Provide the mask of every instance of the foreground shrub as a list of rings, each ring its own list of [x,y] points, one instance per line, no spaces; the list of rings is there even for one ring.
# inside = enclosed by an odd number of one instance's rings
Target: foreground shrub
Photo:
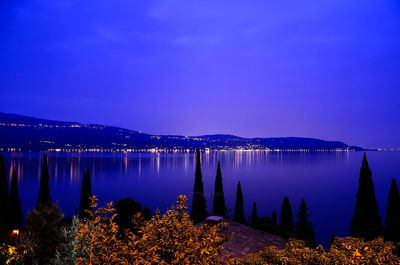
[[[297,240],[290,240],[286,249],[280,250],[274,247],[270,247],[256,254],[248,256],[237,262],[237,264],[246,265],[284,264],[285,265],[325,265],[336,264],[340,265],[369,264],[379,265],[388,264],[400,264],[400,258],[394,254],[396,247],[392,242],[385,242],[380,238],[370,241],[365,241],[357,238],[336,238],[329,251],[325,252],[321,245],[314,249],[307,247],[305,242]]]
[[[129,232],[123,239],[118,236],[119,227],[116,222],[116,214],[111,202],[104,208],[99,208],[93,213],[93,217],[77,225],[75,252],[77,256],[76,264],[151,264],[221,264],[229,259],[223,257],[221,252],[224,239],[218,235],[219,226],[212,226],[204,225],[194,226],[187,211],[187,198],[179,195],[176,207],[168,211],[162,216],[158,213],[148,221],[144,222],[139,212],[133,219],[133,226],[137,227],[137,233]],[[94,210],[97,206],[95,197],[92,204]]]
[[[63,231],[67,225],[66,225],[63,214],[59,206],[52,204],[39,210],[35,209],[27,214],[25,231],[19,236],[16,246],[16,250],[18,255],[18,260],[23,264],[50,264],[54,262],[57,251],[61,251],[68,244],[69,240]]]
[[[77,227],[79,223],[79,219],[76,215],[72,221],[71,225],[67,226],[62,229],[62,234],[63,236],[66,240],[66,244],[64,244],[62,248],[57,249],[53,265],[74,265],[77,257],[76,258],[75,244],[76,246],[77,242],[75,239],[75,235],[77,231]]]
[[[3,243],[3,244],[0,245],[0,264],[12,264],[16,262],[17,256],[15,247],[8,245]]]
[[[88,210],[87,213],[89,218],[85,219],[77,225],[77,230],[75,234],[75,239],[76,264],[128,264],[126,257],[127,249],[123,241],[117,238],[119,229],[115,221],[116,214],[111,201],[105,208],[102,207],[95,210],[94,212]],[[97,206],[97,199],[94,195],[91,200],[91,209],[95,209]]]

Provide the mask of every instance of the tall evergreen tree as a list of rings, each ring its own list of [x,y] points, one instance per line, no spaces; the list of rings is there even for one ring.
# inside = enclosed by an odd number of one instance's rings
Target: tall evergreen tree
[[[332,233],[330,241],[330,246],[328,247],[330,247],[335,243],[335,239],[336,237],[335,233]]]
[[[272,212],[271,219],[272,224],[276,226],[277,224],[277,215],[275,210]]]
[[[196,161],[195,180],[193,194],[192,208],[191,213],[191,217],[194,223],[196,224],[206,219],[207,215],[206,206],[206,201],[204,195],[204,190],[202,178],[201,165],[201,159],[200,150],[198,149],[197,148]]]
[[[394,178],[392,181],[388,197],[388,201],[387,206],[384,227],[384,233],[383,233],[385,240],[395,242],[400,242],[400,199],[398,187]]]
[[[41,174],[39,191],[37,203],[36,208],[39,209],[50,206],[52,205],[51,201],[49,183],[49,177],[47,161],[47,155],[44,155],[43,162],[43,166]]]
[[[7,176],[7,172],[4,158],[1,154],[0,157],[0,240],[7,232],[7,228],[8,196],[8,189],[9,189]]]
[[[297,216],[298,220],[296,223],[296,232],[297,238],[306,242],[309,246],[313,247],[316,245],[314,233],[312,224],[307,220],[310,215],[304,199],[302,199],[302,201],[297,212]]]
[[[8,221],[8,225],[10,229],[21,229],[23,226],[23,217],[22,210],[19,193],[18,186],[18,180],[15,167],[14,169],[13,167],[10,193],[9,200]]]
[[[220,166],[220,162],[218,162],[216,177],[215,182],[215,187],[213,205],[213,215],[225,217],[226,215],[225,197],[224,196],[223,186],[221,170]]]
[[[307,244],[311,247],[314,248],[318,245],[316,243],[314,230],[313,225],[314,224],[310,223],[310,237],[311,241]]]
[[[8,198],[8,189],[9,189],[7,177],[7,172],[5,162],[3,155],[0,155],[0,201],[6,201]]]
[[[382,234],[382,221],[379,212],[378,206],[375,195],[374,186],[372,179],[372,173],[369,167],[365,152],[364,154],[362,164],[360,171],[359,185],[358,190],[356,197],[356,201],[354,213],[351,222],[351,237],[361,237],[367,240],[374,239]]]
[[[294,232],[293,214],[291,205],[290,204],[288,197],[285,197],[283,201],[280,218],[280,227],[290,234],[293,234]]]
[[[243,194],[242,193],[240,181],[239,181],[237,185],[236,200],[235,204],[234,217],[234,221],[244,224],[246,224],[246,222],[244,212]]]
[[[91,203],[90,199],[92,195],[91,181],[90,172],[90,168],[88,167],[86,172],[84,172],[84,174],[81,189],[81,196],[79,208],[79,218],[82,220],[90,217],[90,214],[86,211],[91,209],[90,205]]]
[[[257,222],[258,218],[256,204],[256,202],[253,202],[253,207],[250,220],[250,224],[253,226],[255,226]]]

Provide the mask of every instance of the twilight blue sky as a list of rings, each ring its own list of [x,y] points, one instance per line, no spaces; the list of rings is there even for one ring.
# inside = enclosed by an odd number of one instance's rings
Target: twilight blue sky
[[[53,119],[114,125],[155,134],[171,134],[194,135],[217,133],[228,133],[247,137],[298,136],[337,140],[368,147],[400,147],[400,2],[396,0],[328,0],[322,1],[202,0],[0,0],[0,111]]]

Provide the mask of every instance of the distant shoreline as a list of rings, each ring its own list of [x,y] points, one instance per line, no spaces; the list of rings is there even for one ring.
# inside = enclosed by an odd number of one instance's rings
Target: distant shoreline
[[[22,151],[26,152],[33,151],[62,152],[185,152],[197,149],[208,151],[254,151],[277,152],[308,152],[315,151],[319,152],[358,151],[371,150],[337,141],[330,141],[313,138],[295,137],[246,138],[227,134],[219,134],[195,136],[165,135],[153,135],[112,126],[71,122],[55,121],[35,118],[14,114],[0,113],[0,151]]]
[[[152,154],[157,153],[163,154],[180,153],[194,153],[197,149],[187,149],[165,150],[142,150],[126,151],[122,150],[108,151],[70,151],[42,150],[37,151],[27,150],[5,150],[0,147],[0,152],[9,153],[39,153],[70,154],[78,154],[82,153],[89,154],[113,154],[118,153],[118,154],[141,153],[148,153]],[[253,152],[260,153],[319,153],[350,152],[378,151],[385,152],[396,151],[400,151],[395,149],[375,149],[353,150],[243,150],[239,149],[223,150],[211,150],[199,149],[206,154],[208,153],[225,152],[238,152],[249,153]]]

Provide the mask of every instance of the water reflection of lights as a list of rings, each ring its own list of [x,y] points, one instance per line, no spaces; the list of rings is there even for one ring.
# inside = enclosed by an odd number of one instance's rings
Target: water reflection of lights
[[[185,153],[184,158],[184,164],[185,174],[187,172],[188,166],[188,157],[187,153]]]
[[[157,153],[157,161],[156,159],[157,167],[157,174],[159,174],[160,170],[160,155],[161,154]]]
[[[140,180],[141,178],[141,154],[139,154],[138,169],[138,174]]]
[[[126,154],[125,155],[124,159],[125,171],[125,177],[127,175],[128,165],[128,158]]]

